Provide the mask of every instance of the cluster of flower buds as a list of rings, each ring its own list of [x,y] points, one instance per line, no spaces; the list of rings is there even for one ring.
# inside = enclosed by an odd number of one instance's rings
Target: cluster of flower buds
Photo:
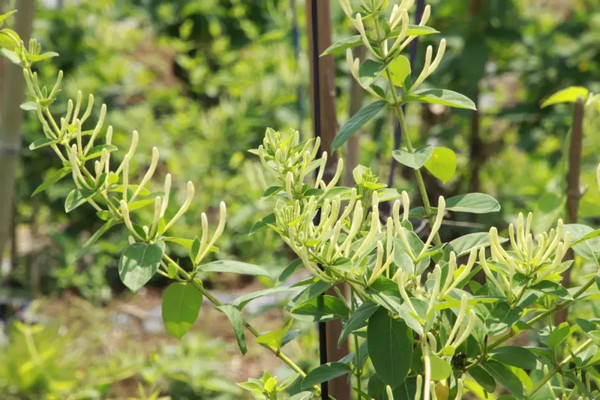
[[[343,161],[339,159],[334,178],[326,185],[323,180],[328,157],[326,152],[317,160],[320,144],[320,138],[311,139],[300,143],[300,135],[298,131],[291,129],[287,132],[281,132],[268,128],[263,139],[263,144],[251,152],[258,155],[265,170],[269,172],[280,187],[284,189],[290,199],[297,199],[302,197],[305,190],[305,179],[317,169],[317,176],[313,187],[326,191],[330,190],[339,180],[343,171]]]
[[[365,47],[376,60],[386,63],[398,56],[418,35],[411,35],[409,28],[409,11],[414,4],[414,0],[403,0],[398,4],[394,4],[385,24],[375,20],[380,17],[387,6],[387,1],[363,1],[360,9],[366,13],[364,17],[359,11],[355,13],[349,0],[339,0],[342,8],[357,30]],[[424,82],[439,66],[446,49],[446,40],[442,39],[435,57],[433,57],[433,46],[427,47],[424,65],[422,70],[410,90],[414,90]],[[360,77],[361,60],[354,57],[351,49],[347,49],[346,54],[347,64],[352,75],[362,87],[374,96],[381,98],[381,93],[377,93],[372,86],[372,79],[364,80]],[[418,26],[425,27],[431,14],[431,9],[428,4],[424,10]],[[387,30],[383,31],[380,25],[388,25]],[[368,19],[370,25],[365,25]]]
[[[531,232],[532,214],[528,214],[526,220],[521,212],[517,219],[516,226],[511,223],[508,230],[510,243],[510,250],[506,250],[502,247],[496,227],[491,228],[489,234],[492,265],[487,261],[484,250],[480,249],[480,263],[488,278],[501,293],[505,293],[509,298],[514,295],[511,288],[515,274],[518,273],[526,277],[532,285],[545,280],[560,281],[562,272],[569,267],[569,263],[562,263],[571,243],[569,233],[563,233],[564,227],[562,220],[559,220],[555,229],[534,236]]]
[[[166,175],[162,194],[153,197],[147,187],[156,172],[159,161],[159,150],[155,146],[152,150],[152,158],[147,170],[138,184],[130,184],[130,164],[134,157],[139,140],[138,132],[133,132],[130,146],[122,161],[116,170],[111,170],[111,153],[119,149],[112,144],[113,129],[110,125],[105,131],[105,139],[103,144],[96,144],[96,140],[104,131],[103,127],[107,111],[106,104],[101,106],[98,120],[93,129],[84,131],[84,125],[91,115],[94,104],[94,95],[89,95],[85,110],[82,93],[78,92],[75,101],[68,100],[66,113],[57,124],[49,108],[60,90],[63,74],[59,72],[56,82],[50,90],[40,85],[37,74],[30,68],[34,62],[55,56],[55,53],[41,53],[41,46],[34,40],[30,41],[28,49],[18,38],[12,38],[15,42],[15,63],[22,65],[27,88],[35,101],[26,104],[26,109],[36,110],[46,138],[34,142],[30,148],[34,149],[46,146],[50,146],[72,173],[77,202],[86,201],[100,213],[103,219],[124,223],[130,235],[129,241],[153,242],[162,237],[184,214],[190,207],[195,192],[193,182],[187,182],[187,193],[183,202],[175,214],[170,218],[166,217],[171,195],[171,174]],[[224,229],[226,214],[225,204],[221,201],[218,225],[214,233],[210,236],[207,215],[202,213],[202,232],[199,245],[194,257],[194,265],[198,265],[213,248]],[[131,212],[150,205],[154,206],[152,220],[146,224],[133,222]],[[92,161],[94,168],[89,168]]]

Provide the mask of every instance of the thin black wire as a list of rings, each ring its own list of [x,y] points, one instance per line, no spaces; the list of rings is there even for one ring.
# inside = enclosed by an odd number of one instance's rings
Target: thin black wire
[[[312,38],[312,51],[313,73],[313,107],[314,129],[314,136],[320,138],[322,134],[321,130],[320,83],[319,49],[318,32],[318,0],[311,0],[311,16]],[[322,365],[328,362],[327,351],[327,328],[325,322],[318,322],[320,363]],[[322,400],[327,400],[329,397],[328,381],[321,384],[321,396]],[[318,306],[320,310],[323,306],[324,296],[323,294],[318,297]],[[320,145],[319,152],[319,156],[322,152],[322,147]]]

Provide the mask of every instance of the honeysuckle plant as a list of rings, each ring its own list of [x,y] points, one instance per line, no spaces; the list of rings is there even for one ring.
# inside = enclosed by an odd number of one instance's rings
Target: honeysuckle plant
[[[439,231],[454,213],[482,214],[501,209],[494,197],[476,192],[430,202],[420,171],[424,166],[442,181],[454,167],[453,152],[426,147],[416,150],[405,133],[405,148],[393,153],[398,162],[414,170],[423,207],[415,207],[408,192],[385,187],[369,169],[361,165],[354,170],[354,187],[338,186],[345,165],[340,157],[331,180],[324,180],[329,155],[320,152],[320,139],[302,140],[298,131],[279,132],[268,128],[262,144],[254,152],[271,185],[263,194],[274,210],[256,223],[249,234],[262,229],[274,229],[297,257],[274,281],[274,287],[242,296],[230,304],[222,304],[203,285],[202,278],[207,271],[269,276],[262,267],[235,261],[205,262],[225,227],[226,206],[222,202],[217,226],[212,230],[204,213],[196,236],[172,237],[169,232],[193,202],[194,184],[188,183],[182,205],[173,208],[172,178],[165,174],[161,192],[151,192],[159,161],[159,150],[154,147],[150,166],[138,182],[128,175],[140,136],[135,132],[121,162],[114,162],[118,148],[112,144],[112,127],[103,127],[107,108],[102,106],[98,122],[89,124],[94,98],[80,95],[67,103],[67,113],[57,119],[52,111],[63,74],[49,87],[40,83],[34,65],[57,54],[44,52],[34,39],[26,46],[12,29],[0,30],[0,50],[9,60],[22,67],[31,99],[21,107],[36,113],[42,123],[44,136],[30,145],[31,149],[51,148],[64,167],[40,186],[36,193],[69,175],[74,185],[65,202],[66,213],[88,203],[105,223],[82,248],[82,255],[106,231],[119,225],[130,235],[118,265],[122,283],[136,292],[158,273],[172,280],[163,296],[163,318],[167,331],[178,338],[185,335],[198,316],[204,298],[211,302],[230,319],[242,354],[246,352],[246,331],[290,368],[291,372],[283,382],[268,372],[239,385],[258,399],[309,399],[320,395],[319,384],[344,375],[352,382],[354,398],[398,400],[497,399],[596,399],[600,397],[600,319],[569,314],[571,319],[557,326],[552,318],[558,311],[577,304],[599,300],[600,231],[581,225],[565,225],[560,221],[547,232],[532,232],[533,215],[520,215],[504,234],[495,227],[447,241]],[[351,119],[340,131],[333,146],[338,147],[369,119],[389,105],[407,133],[403,105],[414,102],[435,103],[469,109],[475,107],[466,97],[447,90],[422,88],[442,60],[446,42],[442,41],[435,57],[429,47],[423,69],[412,83],[409,62],[401,53],[415,37],[438,32],[426,25],[431,10],[428,6],[419,25],[408,24],[412,1],[406,0],[391,5],[385,0],[362,0],[360,6],[341,0],[342,7],[360,34],[333,45],[329,52],[364,44],[370,55],[365,61],[348,57],[350,72],[376,100]],[[345,357],[305,371],[285,354],[285,346],[298,335],[291,329],[296,321],[328,321],[339,319],[344,325],[338,341],[351,340],[352,352]],[[278,329],[264,333],[250,325],[243,315],[244,306],[265,294],[288,291],[294,296],[284,308],[291,318]],[[581,272],[582,283],[563,288],[560,276],[576,262],[589,267]],[[190,262],[186,268],[172,254],[176,245],[187,250]],[[310,277],[294,284],[289,278],[302,268]],[[342,283],[350,288],[348,296],[337,287]],[[430,222],[427,230],[420,229],[420,219]]]

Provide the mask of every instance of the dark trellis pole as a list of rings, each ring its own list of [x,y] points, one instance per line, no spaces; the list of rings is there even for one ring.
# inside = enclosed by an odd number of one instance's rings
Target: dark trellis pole
[[[567,180],[566,197],[567,198],[566,205],[567,219],[568,223],[573,224],[577,223],[579,204],[582,196],[580,174],[582,150],[584,115],[584,99],[579,98],[575,103],[573,109],[569,151]],[[567,320],[568,312],[566,308],[559,311],[556,315],[556,321],[557,325]],[[562,284],[565,287],[569,287],[571,282],[571,268],[564,272]],[[566,259],[570,260],[574,260],[574,254],[572,249],[569,249]]]
[[[321,125],[320,82],[319,48],[318,13],[318,0],[311,0],[311,8],[312,52],[312,57],[313,109],[314,136],[320,138],[322,137]],[[326,323],[322,321],[318,323],[320,364],[322,365],[328,362],[327,349],[327,327]],[[321,384],[321,395],[323,400],[329,399],[329,391],[328,382],[326,381]],[[323,307],[323,294],[318,297],[318,304],[319,308]],[[322,146],[318,151],[322,154]]]
[[[319,36],[318,27],[318,0],[311,0],[311,17],[312,39],[312,61],[313,101],[313,109],[314,137],[322,138],[321,125],[320,85],[319,45],[318,36]],[[320,364],[322,365],[328,362],[327,351],[327,326],[325,322],[318,322]],[[322,382],[321,387],[322,399],[326,400],[329,396],[328,382]],[[323,307],[323,294],[318,297],[318,304],[319,308]],[[322,146],[318,151],[322,154]]]
[[[315,136],[322,138],[320,150],[330,152],[331,143],[337,131],[337,122],[335,104],[335,86],[334,82],[335,66],[333,56],[318,57],[331,43],[331,23],[330,2],[321,0],[306,0],[307,23],[311,75],[312,113]],[[344,357],[348,354],[348,343],[344,342],[341,347],[337,347],[337,341],[342,329],[341,321],[336,320],[325,323],[319,322],[319,329],[320,359],[321,364]],[[345,377],[340,377],[322,385],[322,399],[328,399],[330,395],[339,400],[351,399],[350,385]],[[335,154],[329,154],[324,179],[331,179],[336,167],[336,159]],[[346,289],[341,285],[339,288],[343,293]],[[319,301],[322,302],[322,296]]]

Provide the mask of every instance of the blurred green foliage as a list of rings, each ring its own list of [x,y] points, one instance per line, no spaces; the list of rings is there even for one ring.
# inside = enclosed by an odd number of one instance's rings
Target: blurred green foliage
[[[39,9],[35,32],[46,45],[65,55],[56,63],[43,66],[40,74],[51,77],[61,68],[66,76],[64,97],[73,97],[79,89],[85,94],[93,93],[111,109],[109,123],[115,127],[115,144],[127,147],[130,133],[135,128],[141,133],[140,154],[148,154],[152,146],[160,147],[164,161],[158,172],[169,170],[181,180],[173,184],[176,190],[183,188],[188,179],[201,188],[194,204],[194,210],[214,210],[223,199],[229,206],[228,227],[220,257],[237,258],[273,266],[282,266],[278,243],[270,232],[250,238],[247,234],[262,206],[256,200],[264,190],[263,179],[253,162],[248,161],[246,149],[256,147],[264,131],[265,120],[280,126],[296,126],[298,122],[296,87],[307,80],[307,73],[295,57],[291,42],[291,15],[288,2],[266,2],[262,5],[219,1],[163,2],[155,5],[148,2],[84,1],[65,5],[62,9]],[[19,212],[20,222],[36,226],[61,227],[58,231],[43,232],[52,239],[35,257],[46,266],[44,273],[49,275],[46,292],[74,287],[80,294],[97,301],[107,299],[111,292],[104,279],[107,269],[114,272],[114,241],[125,239],[108,235],[95,249],[95,254],[75,264],[75,253],[89,235],[91,211],[79,211],[67,221],[58,210],[63,209],[60,200],[69,189],[65,184],[57,184],[46,193],[30,200],[29,195],[39,183],[43,175],[53,170],[44,152],[37,154],[27,153],[21,170]],[[39,131],[37,121],[29,118],[23,142],[30,143]],[[200,218],[193,210],[182,230],[193,230]]]
[[[225,350],[223,343],[217,339],[211,339],[199,334],[191,334],[180,342],[159,345],[155,340],[145,344],[140,342],[121,343],[116,339],[140,334],[134,332],[135,324],[124,324],[125,314],[113,311],[101,311],[86,302],[76,301],[68,305],[69,311],[53,318],[52,322],[29,324],[15,321],[9,329],[8,342],[0,345],[0,351],[3,355],[0,365],[0,398],[9,400],[18,399],[83,399],[122,398],[135,394],[141,399],[151,398],[150,394],[167,395],[166,399],[210,399],[231,400],[240,398],[240,390],[225,375],[222,355]]]

